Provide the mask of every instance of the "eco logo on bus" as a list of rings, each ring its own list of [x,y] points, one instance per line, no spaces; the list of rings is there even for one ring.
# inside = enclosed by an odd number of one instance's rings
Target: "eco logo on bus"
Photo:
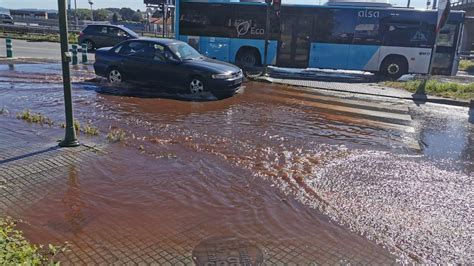
[[[248,20],[239,19],[235,20],[234,24],[237,31],[237,37],[243,36],[246,35],[250,32],[250,35],[263,35],[265,32],[266,31],[262,28],[257,28],[256,26],[252,26],[252,20]]]
[[[380,17],[380,13],[379,11],[367,10],[362,10],[358,12],[358,17],[361,18],[378,18]]]

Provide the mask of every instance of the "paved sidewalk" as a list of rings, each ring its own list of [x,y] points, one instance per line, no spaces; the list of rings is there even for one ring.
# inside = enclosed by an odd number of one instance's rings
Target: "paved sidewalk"
[[[52,191],[58,188],[59,183],[57,181],[67,175],[71,167],[96,157],[96,149],[89,146],[84,145],[74,148],[60,148],[55,139],[47,136],[43,136],[35,131],[35,127],[41,128],[36,125],[28,125],[21,121],[17,121],[10,119],[0,118],[0,215],[8,215],[13,216],[35,204],[39,200]]]

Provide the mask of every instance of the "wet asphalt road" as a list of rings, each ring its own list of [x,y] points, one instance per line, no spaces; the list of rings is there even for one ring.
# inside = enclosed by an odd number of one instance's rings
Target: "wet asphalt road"
[[[192,96],[154,88],[139,88],[135,86],[112,87],[105,83],[87,81],[95,76],[86,68],[75,69],[74,101],[78,121],[98,126],[103,136],[91,139],[96,142],[105,142],[104,136],[112,129],[124,129],[127,135],[125,142],[108,145],[110,155],[74,173],[81,182],[72,197],[79,200],[84,223],[71,227],[65,219],[63,226],[48,226],[54,219],[62,221],[69,210],[62,199],[69,191],[48,195],[20,217],[36,223],[26,232],[37,241],[70,240],[84,250],[92,247],[83,242],[84,235],[90,236],[108,227],[127,228],[145,242],[150,232],[139,228],[149,226],[155,235],[170,234],[162,226],[176,233],[198,226],[204,235],[235,235],[260,243],[272,243],[277,246],[289,242],[296,246],[327,247],[325,253],[342,261],[349,256],[359,262],[368,263],[367,258],[380,256],[380,263],[393,260],[389,252],[402,262],[470,263],[474,261],[472,248],[474,127],[469,109],[429,104],[418,106],[410,102],[396,101],[379,98],[359,98],[348,94],[326,95],[314,91],[250,82],[237,96],[217,102],[211,95]],[[26,108],[45,114],[54,121],[62,122],[62,91],[58,65],[2,65],[0,69],[0,106],[6,106],[11,115],[0,118],[7,121]],[[325,260],[312,251],[304,256],[293,256],[291,260],[302,263]],[[98,237],[110,245],[118,245],[116,240]],[[61,129],[55,128],[50,134],[58,134]]]

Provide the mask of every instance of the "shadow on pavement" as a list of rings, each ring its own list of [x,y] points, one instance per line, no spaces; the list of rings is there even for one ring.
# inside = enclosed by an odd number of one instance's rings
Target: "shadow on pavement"
[[[41,154],[56,150],[60,149],[60,147],[58,146],[54,146],[45,149],[33,152],[6,159],[2,160],[0,160],[0,165],[23,159]]]

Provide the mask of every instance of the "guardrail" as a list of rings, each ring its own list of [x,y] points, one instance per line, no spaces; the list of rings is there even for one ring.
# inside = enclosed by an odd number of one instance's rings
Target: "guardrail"
[[[14,24],[16,25],[6,24],[0,24],[0,32],[4,33],[21,34],[44,34],[42,35],[51,34],[59,34],[59,26],[30,25],[22,25]],[[160,37],[161,32],[147,31],[141,31],[135,30],[135,32],[142,36],[153,36]],[[79,33],[80,30],[82,30],[82,25],[79,29],[74,25],[69,25],[69,33]],[[174,33],[170,33],[170,37],[172,37]]]

